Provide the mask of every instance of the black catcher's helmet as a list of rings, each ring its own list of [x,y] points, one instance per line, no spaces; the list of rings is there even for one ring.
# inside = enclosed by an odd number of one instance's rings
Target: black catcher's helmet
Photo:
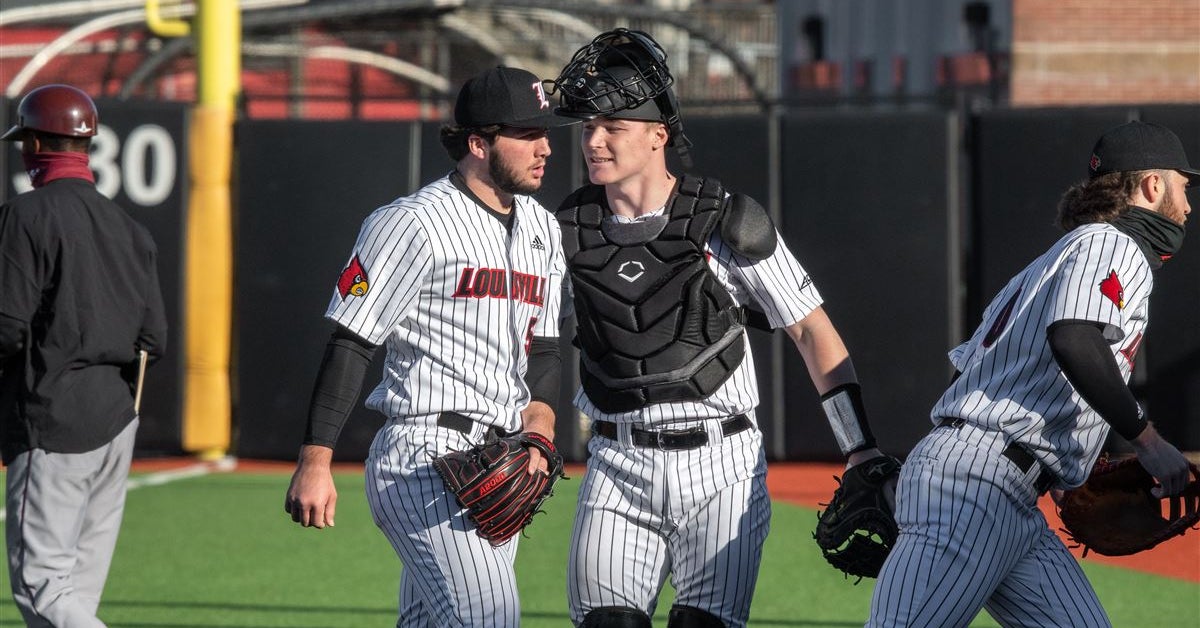
[[[671,145],[675,145],[686,165],[690,166],[686,149],[691,143],[684,135],[677,101],[671,87],[674,81],[666,62],[667,55],[661,46],[649,35],[642,31],[618,28],[600,34],[587,45],[579,49],[554,81],[552,91],[559,93],[560,104],[556,111],[557,115],[589,119],[600,117],[656,121],[664,123],[670,131]]]

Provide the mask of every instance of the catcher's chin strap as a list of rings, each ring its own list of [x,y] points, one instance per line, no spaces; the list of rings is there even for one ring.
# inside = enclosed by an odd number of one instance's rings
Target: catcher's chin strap
[[[685,136],[677,102],[670,89],[654,97],[655,103],[664,116],[664,122],[668,128],[670,135],[669,145],[675,147],[681,163],[685,170],[690,170],[694,165],[689,150],[693,143]]]

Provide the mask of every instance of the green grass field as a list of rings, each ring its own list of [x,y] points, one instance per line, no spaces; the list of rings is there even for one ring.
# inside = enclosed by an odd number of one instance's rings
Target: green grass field
[[[124,526],[100,614],[110,626],[172,628],[239,627],[345,628],[394,625],[399,562],[369,518],[359,474],[338,474],[339,499],[336,529],[300,529],[283,513],[282,504],[289,477],[282,473],[220,473],[144,487],[129,492]],[[822,561],[811,538],[815,511],[777,502],[749,625],[775,627],[861,627],[867,613],[873,579],[855,586]],[[561,483],[545,514],[538,516],[521,545],[517,566],[525,627],[567,627],[565,570],[569,532],[579,477]],[[1200,627],[1200,585],[1088,563],[1084,566],[1117,627]],[[0,626],[18,626],[21,620],[11,600],[6,572],[0,592]],[[667,587],[655,623],[663,627],[672,592]],[[997,626],[985,613],[971,626]]]

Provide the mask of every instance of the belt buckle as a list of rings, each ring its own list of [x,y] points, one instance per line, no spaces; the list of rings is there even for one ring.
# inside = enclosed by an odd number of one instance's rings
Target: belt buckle
[[[667,439],[677,437],[687,437],[699,433],[703,434],[702,428],[698,429],[692,428],[690,429],[662,430],[654,431],[655,439],[655,447],[660,450],[665,451],[683,450],[692,448],[690,444],[685,443],[678,445],[672,445],[668,444]]]

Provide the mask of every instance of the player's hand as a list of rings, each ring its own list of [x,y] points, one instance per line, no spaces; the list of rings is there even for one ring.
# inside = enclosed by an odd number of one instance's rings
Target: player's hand
[[[337,493],[332,477],[331,469],[332,449],[314,445],[306,445],[302,450],[297,467],[292,477],[285,499],[284,510],[291,515],[292,520],[304,527],[323,528],[327,526],[333,527],[336,507]]]
[[[539,448],[531,446],[527,448],[530,455],[530,460],[527,469],[528,474],[533,474],[537,469],[547,474],[549,471],[549,463]],[[546,437],[553,444],[553,433],[547,434],[540,432],[536,432]]]
[[[871,448],[855,452],[848,456],[846,467],[847,470],[856,465],[880,456],[885,455],[876,447]]]
[[[1187,460],[1179,450],[1163,439],[1157,432],[1151,423],[1131,443],[1143,468],[1161,484],[1152,490],[1152,494],[1156,497],[1179,494],[1188,484],[1190,477],[1190,469]]]
[[[537,432],[552,442],[554,441],[554,424],[555,416],[552,408],[543,402],[534,401],[522,412],[523,432]],[[537,470],[548,473],[549,465],[541,451],[535,447],[527,447],[530,454],[530,460],[527,470],[531,475]]]
[[[848,458],[846,468],[847,470],[858,464],[865,462],[885,455],[877,448],[873,447],[868,449],[859,451],[851,454]],[[895,513],[895,495],[898,478],[892,477],[887,480],[883,487],[883,493],[890,509]]]

